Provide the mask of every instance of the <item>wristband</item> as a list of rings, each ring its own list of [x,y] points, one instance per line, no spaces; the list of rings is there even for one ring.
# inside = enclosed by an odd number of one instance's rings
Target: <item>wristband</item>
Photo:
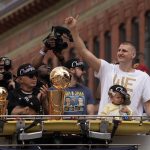
[[[39,53],[43,56],[45,56],[46,53],[42,50],[40,50]]]

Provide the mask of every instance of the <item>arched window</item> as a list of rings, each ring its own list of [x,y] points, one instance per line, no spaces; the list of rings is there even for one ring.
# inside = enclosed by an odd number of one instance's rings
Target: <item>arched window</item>
[[[139,22],[138,18],[133,18],[132,21],[132,25],[131,23],[132,27],[131,25],[132,33],[132,37],[131,38],[134,45],[138,53],[139,49]]]
[[[123,22],[121,25],[120,23],[119,30],[119,41],[120,43],[126,41],[126,33],[125,24]]]
[[[144,51],[145,55],[145,61],[146,65],[150,68],[150,11],[148,11],[145,16],[145,47]]]
[[[108,60],[106,61],[111,62],[111,34],[108,30],[104,35],[105,43],[105,60]]]

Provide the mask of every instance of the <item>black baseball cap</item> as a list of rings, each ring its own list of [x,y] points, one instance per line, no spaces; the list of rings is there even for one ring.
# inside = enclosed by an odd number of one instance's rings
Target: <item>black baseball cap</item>
[[[37,75],[37,71],[31,64],[27,63],[27,64],[20,65],[18,68],[17,72],[17,76],[21,76],[32,75]]]
[[[75,59],[71,59],[66,62],[65,62],[64,66],[68,68],[68,69],[72,68],[79,67],[83,70],[84,70],[85,66],[83,61],[81,61],[77,58],[73,58]]]

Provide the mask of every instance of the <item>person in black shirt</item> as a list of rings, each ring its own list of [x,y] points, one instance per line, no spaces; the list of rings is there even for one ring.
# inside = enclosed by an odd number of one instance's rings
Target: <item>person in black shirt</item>
[[[18,99],[18,103],[17,104],[11,113],[13,115],[35,115],[40,114],[40,103],[37,97],[32,95],[30,96],[26,96]]]
[[[38,77],[37,70],[30,64],[24,64],[20,66],[17,71],[17,79],[20,85],[20,87],[19,88],[9,92],[8,97],[8,105],[7,110],[8,108],[8,114],[24,114],[25,111],[22,108],[22,112],[16,112],[16,110],[20,105],[20,101],[24,99],[31,99],[35,101],[39,101],[40,102],[35,104],[40,105],[39,109],[37,112],[41,114],[47,114],[48,110],[47,105],[48,107],[47,96],[47,92],[48,86],[46,85],[41,86],[43,87],[38,88],[36,87],[37,83],[37,75]]]

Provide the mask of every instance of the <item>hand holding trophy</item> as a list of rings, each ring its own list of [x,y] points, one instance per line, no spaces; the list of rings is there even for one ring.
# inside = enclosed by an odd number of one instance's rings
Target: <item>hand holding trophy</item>
[[[71,77],[71,76],[68,69],[66,67],[60,66],[55,68],[51,71],[50,76],[50,80],[55,88],[57,89],[55,90],[53,90],[49,91],[49,114],[52,115],[62,115],[64,112],[64,99],[65,93],[64,89],[68,87],[70,85]],[[56,119],[57,120],[62,118],[60,117],[52,117],[52,119]]]

